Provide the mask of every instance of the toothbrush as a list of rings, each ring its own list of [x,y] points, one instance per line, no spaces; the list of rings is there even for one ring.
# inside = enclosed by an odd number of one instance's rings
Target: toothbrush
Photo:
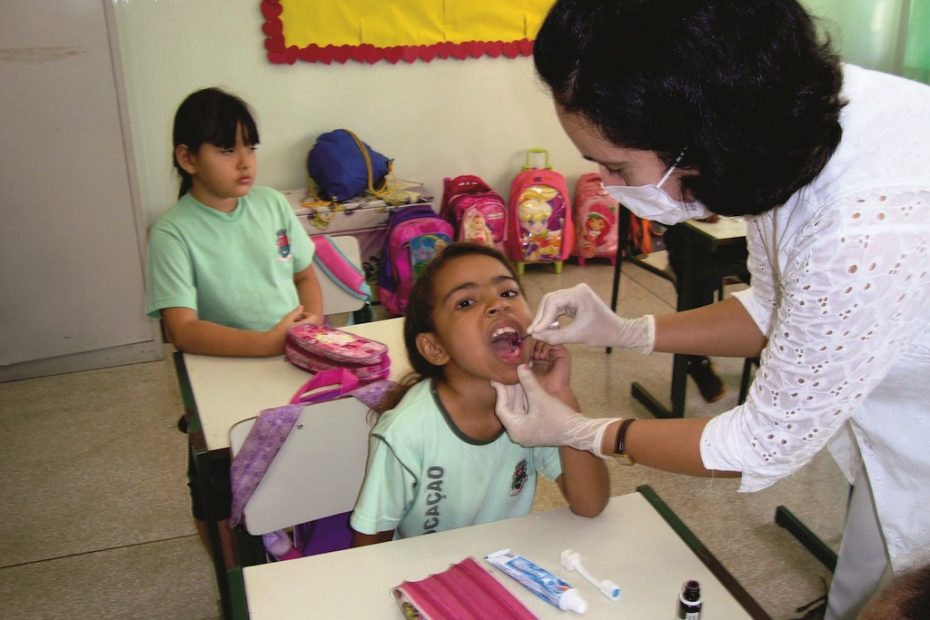
[[[617,584],[612,581],[607,579],[598,581],[582,566],[581,562],[580,553],[570,549],[566,549],[561,552],[560,557],[561,565],[569,571],[578,571],[585,579],[596,587],[605,596],[611,600],[617,600],[620,596],[621,590]]]

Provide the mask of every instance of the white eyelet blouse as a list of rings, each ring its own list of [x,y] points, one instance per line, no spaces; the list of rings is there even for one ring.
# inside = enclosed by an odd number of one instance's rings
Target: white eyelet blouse
[[[709,421],[702,436],[701,453],[706,468],[743,472],[740,491],[757,491],[798,470],[828,443],[851,482],[861,464],[869,477],[894,570],[930,561],[930,167],[930,86],[848,65],[844,67],[844,96],[849,102],[842,112],[843,139],[821,175],[780,207],[758,216],[747,217],[747,240],[752,287],[736,295],[768,339],[747,402]]]

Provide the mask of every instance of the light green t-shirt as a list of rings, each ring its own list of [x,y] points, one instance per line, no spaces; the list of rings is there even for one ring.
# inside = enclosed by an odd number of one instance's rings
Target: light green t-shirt
[[[182,307],[194,309],[199,318],[231,327],[255,331],[269,330],[300,303],[292,277],[309,266],[313,256],[314,247],[286,199],[279,191],[255,185],[248,195],[239,199],[236,209],[229,214],[207,207],[188,194],[181,198],[172,209],[162,215],[150,231],[149,240],[147,311],[149,316],[160,319],[163,308]]]
[[[367,474],[350,522],[352,527],[361,533],[370,534],[395,529],[397,539],[524,515],[531,511],[535,492],[537,471],[554,480],[563,472],[558,447],[525,448],[511,441],[505,431],[489,442],[477,442],[463,435],[448,416],[428,379],[413,386],[396,408],[382,415],[372,431]]]

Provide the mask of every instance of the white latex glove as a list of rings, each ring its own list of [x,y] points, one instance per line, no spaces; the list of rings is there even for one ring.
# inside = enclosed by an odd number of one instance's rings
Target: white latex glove
[[[539,305],[535,318],[527,331],[536,339],[549,344],[583,343],[592,346],[605,346],[631,349],[647,355],[653,351],[655,339],[655,322],[652,314],[633,319],[620,318],[585,282],[571,288],[559,290],[546,294]],[[570,323],[557,327],[552,326],[562,315],[573,319]]]
[[[540,385],[532,371],[525,365],[520,365],[517,370],[520,383],[513,385],[505,385],[492,381],[491,385],[497,392],[496,413],[513,441],[525,447],[540,446],[569,446],[579,450],[588,451],[602,458],[609,458],[601,450],[602,439],[607,426],[620,418],[594,419],[587,418],[548,393]]]

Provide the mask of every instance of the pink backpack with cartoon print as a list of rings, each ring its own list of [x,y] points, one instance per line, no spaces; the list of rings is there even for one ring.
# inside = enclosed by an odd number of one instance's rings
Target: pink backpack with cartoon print
[[[509,257],[516,265],[518,273],[522,274],[525,263],[554,263],[556,274],[561,272],[562,262],[568,258],[574,246],[574,227],[571,215],[571,201],[564,176],[553,170],[549,164],[548,153],[545,149],[533,148],[527,150],[525,168],[512,180],[508,204],[510,233],[507,246]],[[531,166],[530,159],[541,156],[546,160],[543,167]]]
[[[435,255],[452,242],[454,235],[453,227],[435,212],[431,205],[423,204],[409,207],[391,212],[387,226],[386,238],[378,278],[379,301],[389,313],[401,317],[405,312],[410,292],[416,278]]]
[[[584,265],[587,258],[609,258],[612,265],[615,264],[618,245],[618,221],[619,203],[604,190],[600,174],[595,172],[582,175],[575,185],[574,204],[573,210],[575,219],[576,241],[573,253],[578,259],[579,265]]]
[[[444,179],[444,191],[439,214],[455,228],[456,240],[471,242],[505,251],[504,243],[507,237],[507,209],[503,198],[482,179],[474,175],[462,175]]]

